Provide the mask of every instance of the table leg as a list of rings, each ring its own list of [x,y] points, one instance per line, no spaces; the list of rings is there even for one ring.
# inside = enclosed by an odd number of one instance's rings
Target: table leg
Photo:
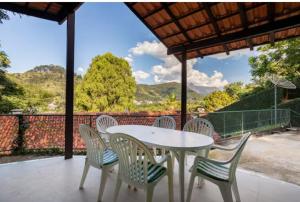
[[[184,187],[185,170],[185,151],[180,151],[178,152],[179,162],[179,175],[180,191],[180,201],[182,202],[186,201],[185,200],[184,192],[185,194]]]

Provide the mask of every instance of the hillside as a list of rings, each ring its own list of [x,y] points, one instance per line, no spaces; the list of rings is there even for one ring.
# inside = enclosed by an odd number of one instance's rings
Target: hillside
[[[165,83],[153,85],[138,84],[137,87],[136,100],[141,102],[146,101],[153,101],[151,102],[161,101],[167,98],[170,94],[175,94],[177,99],[180,99],[181,88],[181,84],[180,83],[172,82],[168,82],[170,83]],[[188,99],[189,101],[194,100],[201,99],[209,92],[211,92],[215,90],[215,88],[205,87],[201,87],[201,89],[199,88],[198,92],[195,90],[188,89]]]
[[[12,80],[24,88],[26,93],[25,98],[26,102],[35,107],[36,107],[39,112],[60,112],[64,110],[65,84],[65,68],[55,65],[42,65],[34,68],[23,73],[8,73],[7,76]],[[180,83],[170,82],[172,83],[167,83],[152,85],[137,84],[136,100],[141,103],[158,102],[162,101],[172,94],[175,94],[177,99],[180,99],[181,86]],[[188,92],[188,99],[189,101],[202,99],[204,95],[215,90],[215,88],[203,87],[193,87],[193,90],[189,89]],[[75,84],[81,80],[81,76],[75,76]]]

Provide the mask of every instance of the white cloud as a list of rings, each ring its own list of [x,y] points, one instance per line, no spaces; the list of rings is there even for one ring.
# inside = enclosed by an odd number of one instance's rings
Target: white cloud
[[[128,56],[125,56],[124,59],[131,65],[133,63],[133,59],[131,54],[128,54]]]
[[[77,73],[81,75],[84,73],[84,68],[80,66],[80,67],[77,68]]]
[[[232,51],[231,50],[229,55],[226,55],[226,53],[220,53],[208,56],[206,57],[208,57],[220,60],[231,58],[237,60],[238,60],[243,56],[248,56],[246,57],[255,56],[258,54],[257,48],[253,48],[255,49],[252,51],[250,49],[246,48],[244,49],[243,49]]]
[[[158,83],[169,82],[181,82],[181,63],[172,55],[167,55],[167,49],[161,42],[153,41],[152,42],[146,41],[143,42],[137,43],[137,45],[129,50],[130,54],[131,52],[133,56],[149,55],[158,59],[163,63],[152,66],[151,74],[153,75],[154,82]],[[223,74],[220,72],[214,70],[214,75],[210,76],[198,70],[194,69],[194,65],[197,63],[197,59],[192,59],[187,61],[187,78],[188,84],[192,84],[196,86],[222,87],[229,83],[223,79]]]
[[[140,82],[141,81],[147,79],[150,75],[150,74],[141,70],[139,70],[134,72],[133,73],[134,78],[135,76],[136,81]]]

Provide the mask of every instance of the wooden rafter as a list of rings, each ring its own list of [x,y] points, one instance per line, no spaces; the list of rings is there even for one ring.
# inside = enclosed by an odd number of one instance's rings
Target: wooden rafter
[[[244,28],[244,30],[248,29],[248,21],[246,15],[245,9],[243,3],[239,2],[236,4],[238,4],[238,8],[240,15],[241,21]]]
[[[206,12],[210,20],[211,24],[212,24],[217,35],[219,38],[221,35],[221,33],[219,27],[215,18],[212,12],[208,3],[202,3],[202,5],[203,5]],[[225,43],[223,44],[222,45],[227,55],[229,55],[229,51],[228,48]]]
[[[249,47],[251,51],[255,48],[253,48],[253,43],[251,38],[247,38],[246,41],[247,42]]]
[[[168,48],[168,54],[172,54],[182,52],[185,50],[188,51],[194,50],[200,48],[206,48],[218,45],[222,45],[224,43],[230,43],[236,41],[245,40],[251,37],[254,37],[262,35],[267,34],[273,31],[274,32],[286,29],[295,27],[300,26],[300,17],[298,16],[294,16],[287,19],[279,20],[281,21],[276,21],[276,23],[266,24],[258,26],[230,34],[229,34],[215,38],[199,41],[192,44],[187,45],[183,46],[176,46]]]
[[[268,4],[267,2],[268,15],[268,19],[269,23],[273,23],[274,21],[274,3],[270,2]],[[273,46],[275,42],[275,36],[274,32],[270,32],[269,36],[271,45]]]
[[[190,44],[193,42],[189,35],[186,33],[184,29],[180,23],[176,18],[175,16],[170,9],[168,4],[164,3],[162,3],[162,7],[163,6],[165,10],[172,19],[174,19],[174,22],[179,29]],[[197,52],[198,54],[202,59],[203,57],[200,51],[198,49]]]
[[[186,29],[185,28],[185,32],[188,32],[192,30],[200,28],[207,25],[211,23],[209,20],[208,22],[206,22],[199,24],[195,26],[190,27]],[[238,14],[239,14],[239,11],[235,12],[234,12],[228,15],[220,17],[215,20],[220,21],[224,19],[229,18]],[[161,40],[164,40],[171,37],[181,34],[181,32],[178,32],[171,34],[161,38]],[[248,10],[255,9],[257,7],[262,6],[262,4],[258,4],[253,7],[251,7],[247,9],[245,9],[245,13]],[[170,21],[167,23],[166,22],[164,26],[168,25],[169,24],[174,22],[172,21]],[[161,27],[164,27],[159,25],[159,26],[153,28],[153,30],[155,30]],[[181,17],[177,17],[177,19],[181,19]]]
[[[30,9],[24,9],[24,7],[16,4],[8,3],[0,3],[0,8],[14,12],[27,15],[38,17],[44,19],[55,21],[59,22],[60,19],[55,15],[47,13],[47,12]]]
[[[201,7],[198,8],[200,9],[195,9],[195,10],[189,13],[187,13],[181,16],[177,16],[177,18],[175,15],[175,19],[178,21],[194,14],[200,12],[204,10],[204,9],[201,5]],[[173,23],[173,18],[172,20],[162,23],[153,28],[155,30],[168,25],[172,23]],[[211,3],[210,6],[215,5],[213,4],[218,4],[216,3]]]

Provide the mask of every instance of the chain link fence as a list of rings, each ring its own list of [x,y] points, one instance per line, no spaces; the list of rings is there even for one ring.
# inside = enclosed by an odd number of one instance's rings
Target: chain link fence
[[[245,132],[252,131],[250,132],[258,131],[262,131],[269,130],[281,127],[288,126],[290,123],[290,109],[277,109],[277,116],[274,109],[266,109],[264,110],[256,110],[234,111],[229,111],[215,112],[209,113],[201,117],[209,119],[214,126],[215,130],[222,138],[226,138],[238,135]]]

